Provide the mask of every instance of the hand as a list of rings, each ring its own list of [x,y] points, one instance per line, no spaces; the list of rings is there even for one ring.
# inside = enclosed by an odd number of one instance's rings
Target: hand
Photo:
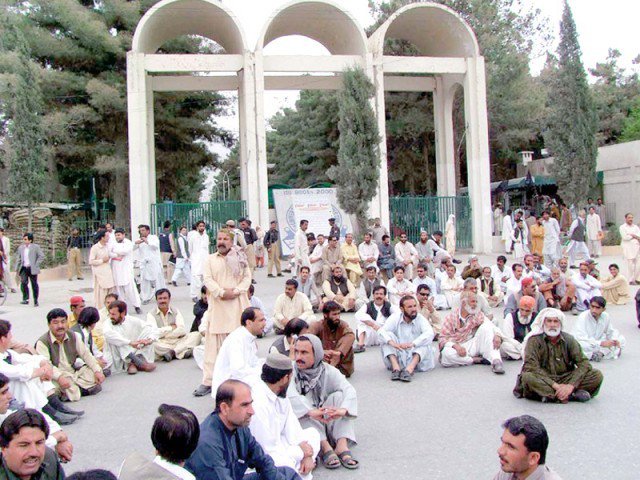
[[[364,323],[368,326],[375,329],[377,325],[373,320],[364,320],[363,323]]]
[[[302,458],[304,459],[300,462],[300,468],[299,472],[301,475],[305,475],[309,473],[314,469],[316,465],[314,460],[310,455],[309,457]]]
[[[102,369],[106,368],[107,364],[106,360],[102,357],[101,357],[96,358],[96,359],[101,367]]]
[[[177,329],[177,325],[176,324],[172,324],[171,327],[172,331],[173,330]]]
[[[329,418],[325,418],[325,414],[323,409],[316,409],[308,411],[308,416],[313,419],[322,423],[327,424],[330,422]]]
[[[499,349],[502,343],[502,339],[499,335],[495,335],[493,339],[493,346],[495,350]]]
[[[325,350],[324,356],[324,360],[334,366],[337,365],[341,358],[341,354],[339,351],[329,350]]]
[[[308,442],[304,441],[298,445],[301,449],[304,457],[311,457],[313,454],[313,450],[311,446]]]
[[[569,397],[573,392],[575,388],[572,384],[556,384],[552,387],[556,390],[556,398],[565,404],[567,402]]]
[[[62,463],[66,463],[72,460],[73,452],[73,446],[71,442],[67,440],[62,442],[58,442],[55,448],[56,451],[59,456]]]
[[[108,263],[109,261],[109,257],[103,257],[103,263]]]
[[[224,300],[231,300],[237,298],[239,295],[239,293],[236,293],[236,290],[232,288],[226,288],[222,297],[220,297]]]
[[[619,347],[619,341],[615,340],[606,340],[602,342],[601,342],[600,346],[607,348],[615,347]]]
[[[101,370],[100,372],[96,372],[94,375],[95,380],[98,385],[102,384],[105,380],[106,378],[103,372]]]
[[[454,349],[460,357],[464,357],[468,354],[467,353],[465,348],[458,344],[454,344],[453,347]]]
[[[346,416],[348,412],[347,409],[343,408],[333,407],[325,407],[324,410],[325,415],[329,416],[330,420],[333,420],[344,417]]]
[[[69,378],[65,376],[62,376],[58,378],[58,383],[61,389],[67,389],[71,387],[72,387],[73,383],[72,382]]]

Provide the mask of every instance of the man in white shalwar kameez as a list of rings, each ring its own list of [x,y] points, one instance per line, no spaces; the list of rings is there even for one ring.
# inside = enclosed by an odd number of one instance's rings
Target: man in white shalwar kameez
[[[560,231],[560,227],[558,221],[550,216],[549,212],[545,210],[541,213],[543,218],[542,223],[545,232],[543,246],[544,264],[550,268],[556,265],[561,256]]]
[[[252,404],[254,412],[249,426],[252,434],[264,450],[273,460],[276,466],[286,466],[296,470],[303,480],[311,480],[316,457],[320,450],[320,437],[317,431],[312,428],[302,429],[299,421],[294,413],[290,401],[285,397],[293,374],[293,365],[291,360],[286,356],[276,351],[269,354],[262,368],[261,379],[251,384]]]
[[[593,206],[589,208],[589,212],[586,221],[586,226],[587,242],[590,255],[596,258],[601,255],[602,243],[601,245],[602,226],[601,219]]]
[[[306,232],[308,228],[308,220],[300,220],[300,226],[295,235],[294,252],[296,268],[296,277],[299,273],[299,269],[303,266],[311,267],[309,256],[308,240]]]
[[[413,244],[408,241],[407,234],[403,233],[400,236],[399,241],[395,246],[395,255],[397,264],[403,266],[405,270],[405,278],[410,281],[414,278],[415,268],[418,264],[419,255]]]
[[[406,295],[411,295],[415,296],[416,292],[416,285],[406,278],[405,269],[403,266],[399,265],[394,268],[394,277],[388,281],[387,286],[386,285],[389,300],[392,305],[398,306],[401,298]]]
[[[266,324],[264,313],[260,310],[253,307],[249,307],[243,311],[240,321],[242,325],[228,335],[220,348],[214,367],[212,377],[212,395],[214,399],[219,386],[225,381],[230,379],[239,380],[251,384],[258,380],[263,362],[257,355],[257,346],[256,342],[258,335],[262,335]]]
[[[115,242],[111,247],[110,253],[111,259],[111,265],[116,291],[118,298],[126,303],[130,307],[134,307],[137,314],[141,313],[141,302],[134,277],[133,253],[134,247],[133,242],[125,237],[124,229],[118,228],[115,232]]]
[[[137,250],[138,259],[140,267],[141,299],[143,304],[147,304],[152,300],[154,293],[157,289],[165,288],[165,282],[161,256],[159,238],[155,235],[150,234],[150,226],[141,224],[138,228],[140,238],[136,240],[134,249]]]
[[[191,265],[190,297],[195,300],[200,295],[200,291],[203,284],[203,267],[209,254],[209,248],[210,240],[208,235],[205,230],[205,221],[198,221],[196,233],[191,236],[188,241],[189,251],[189,257]]]
[[[383,342],[381,350],[385,367],[392,372],[391,377],[392,382],[398,380],[405,382],[411,382],[414,371],[425,372],[431,370],[435,367],[436,359],[436,353],[432,345],[435,334],[431,325],[427,319],[418,312],[418,302],[412,297],[404,297],[400,302],[400,312],[390,316],[378,333]]]
[[[379,249],[376,243],[372,241],[372,235],[369,231],[364,234],[364,240],[358,247],[358,251],[360,258],[363,263],[363,269],[366,270],[370,266],[377,266],[377,262],[379,255]]]
[[[508,209],[502,220],[502,240],[505,245],[505,252],[510,253],[512,249],[512,242],[513,225],[511,217],[511,211]]]
[[[599,281],[589,274],[589,266],[584,262],[580,264],[579,272],[574,275],[571,280],[576,288],[576,294],[577,298],[576,307],[578,311],[583,311],[587,310],[590,299],[594,296],[601,296],[601,291],[602,285]]]
[[[579,315],[571,333],[577,339],[581,346],[584,353],[589,360],[598,362],[604,359],[616,359],[621,355],[626,343],[625,338],[612,326],[609,313],[605,312],[606,304],[606,300],[600,296],[591,297],[589,310],[584,312]]]
[[[629,281],[630,285],[636,285],[640,278],[640,227],[633,223],[634,218],[632,213],[625,214],[625,223],[619,227],[623,256],[626,261],[628,273],[627,277]]]
[[[354,348],[354,353],[360,353],[365,351],[366,347],[378,345],[381,343],[378,333],[389,317],[399,311],[397,307],[393,306],[386,298],[387,290],[385,286],[380,285],[373,288],[372,300],[365,304],[357,310],[355,314],[356,326],[356,334],[357,344]]]

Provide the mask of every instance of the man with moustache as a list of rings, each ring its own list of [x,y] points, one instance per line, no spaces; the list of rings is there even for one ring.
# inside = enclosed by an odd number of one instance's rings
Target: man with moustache
[[[127,303],[130,307],[134,307],[136,314],[142,313],[141,308],[141,300],[136,285],[134,275],[134,264],[133,255],[134,245],[132,241],[126,238],[124,229],[118,228],[114,232],[115,239],[110,247],[111,267],[115,286],[115,290],[120,298]],[[101,309],[97,305],[96,308]]]
[[[324,351],[325,361],[336,368],[347,377],[352,376],[354,369],[354,353],[353,346],[355,339],[354,333],[347,322],[340,319],[341,307],[336,302],[330,301],[323,306],[323,320],[312,323],[309,328],[309,333],[316,335],[321,340]]]

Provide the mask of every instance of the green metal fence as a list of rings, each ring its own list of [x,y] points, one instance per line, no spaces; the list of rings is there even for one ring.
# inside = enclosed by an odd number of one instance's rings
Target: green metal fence
[[[151,205],[151,221],[150,226],[153,233],[161,232],[164,222],[168,219],[172,224],[172,230],[175,234],[181,225],[185,225],[190,231],[192,225],[201,219],[205,222],[207,231],[213,244],[216,241],[214,236],[218,229],[224,226],[225,222],[230,219],[236,220],[246,215],[246,205],[244,201],[210,201],[212,202],[194,203],[175,203],[169,202],[154,204]]]
[[[471,210],[469,197],[464,196],[456,197],[390,197],[390,213],[392,230],[394,237],[401,232],[407,233],[409,240],[415,243],[419,240],[420,231],[425,230],[430,234],[437,230],[445,231],[445,226],[450,214],[454,214],[456,218],[457,248],[472,248]]]

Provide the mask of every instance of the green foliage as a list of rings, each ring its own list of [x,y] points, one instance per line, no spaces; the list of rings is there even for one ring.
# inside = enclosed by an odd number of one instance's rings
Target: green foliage
[[[635,104],[630,113],[627,119],[625,120],[620,140],[624,142],[631,141],[640,140],[640,96],[638,96],[635,101]]]
[[[588,197],[596,182],[596,170],[597,147],[596,139],[597,127],[597,116],[582,61],[575,23],[568,3],[565,1],[564,11],[560,27],[560,42],[557,55],[557,70],[550,76],[549,115],[549,127],[545,134],[545,143],[555,158],[551,171],[557,182],[559,193],[568,204],[578,204]]]
[[[336,183],[338,201],[341,207],[348,213],[356,216],[361,233],[366,227],[368,205],[377,192],[379,177],[379,133],[376,118],[370,100],[376,93],[373,85],[362,69],[358,67],[349,69],[343,72],[343,89],[338,93],[339,117],[338,127],[340,132],[337,165],[330,167],[326,175]]]

